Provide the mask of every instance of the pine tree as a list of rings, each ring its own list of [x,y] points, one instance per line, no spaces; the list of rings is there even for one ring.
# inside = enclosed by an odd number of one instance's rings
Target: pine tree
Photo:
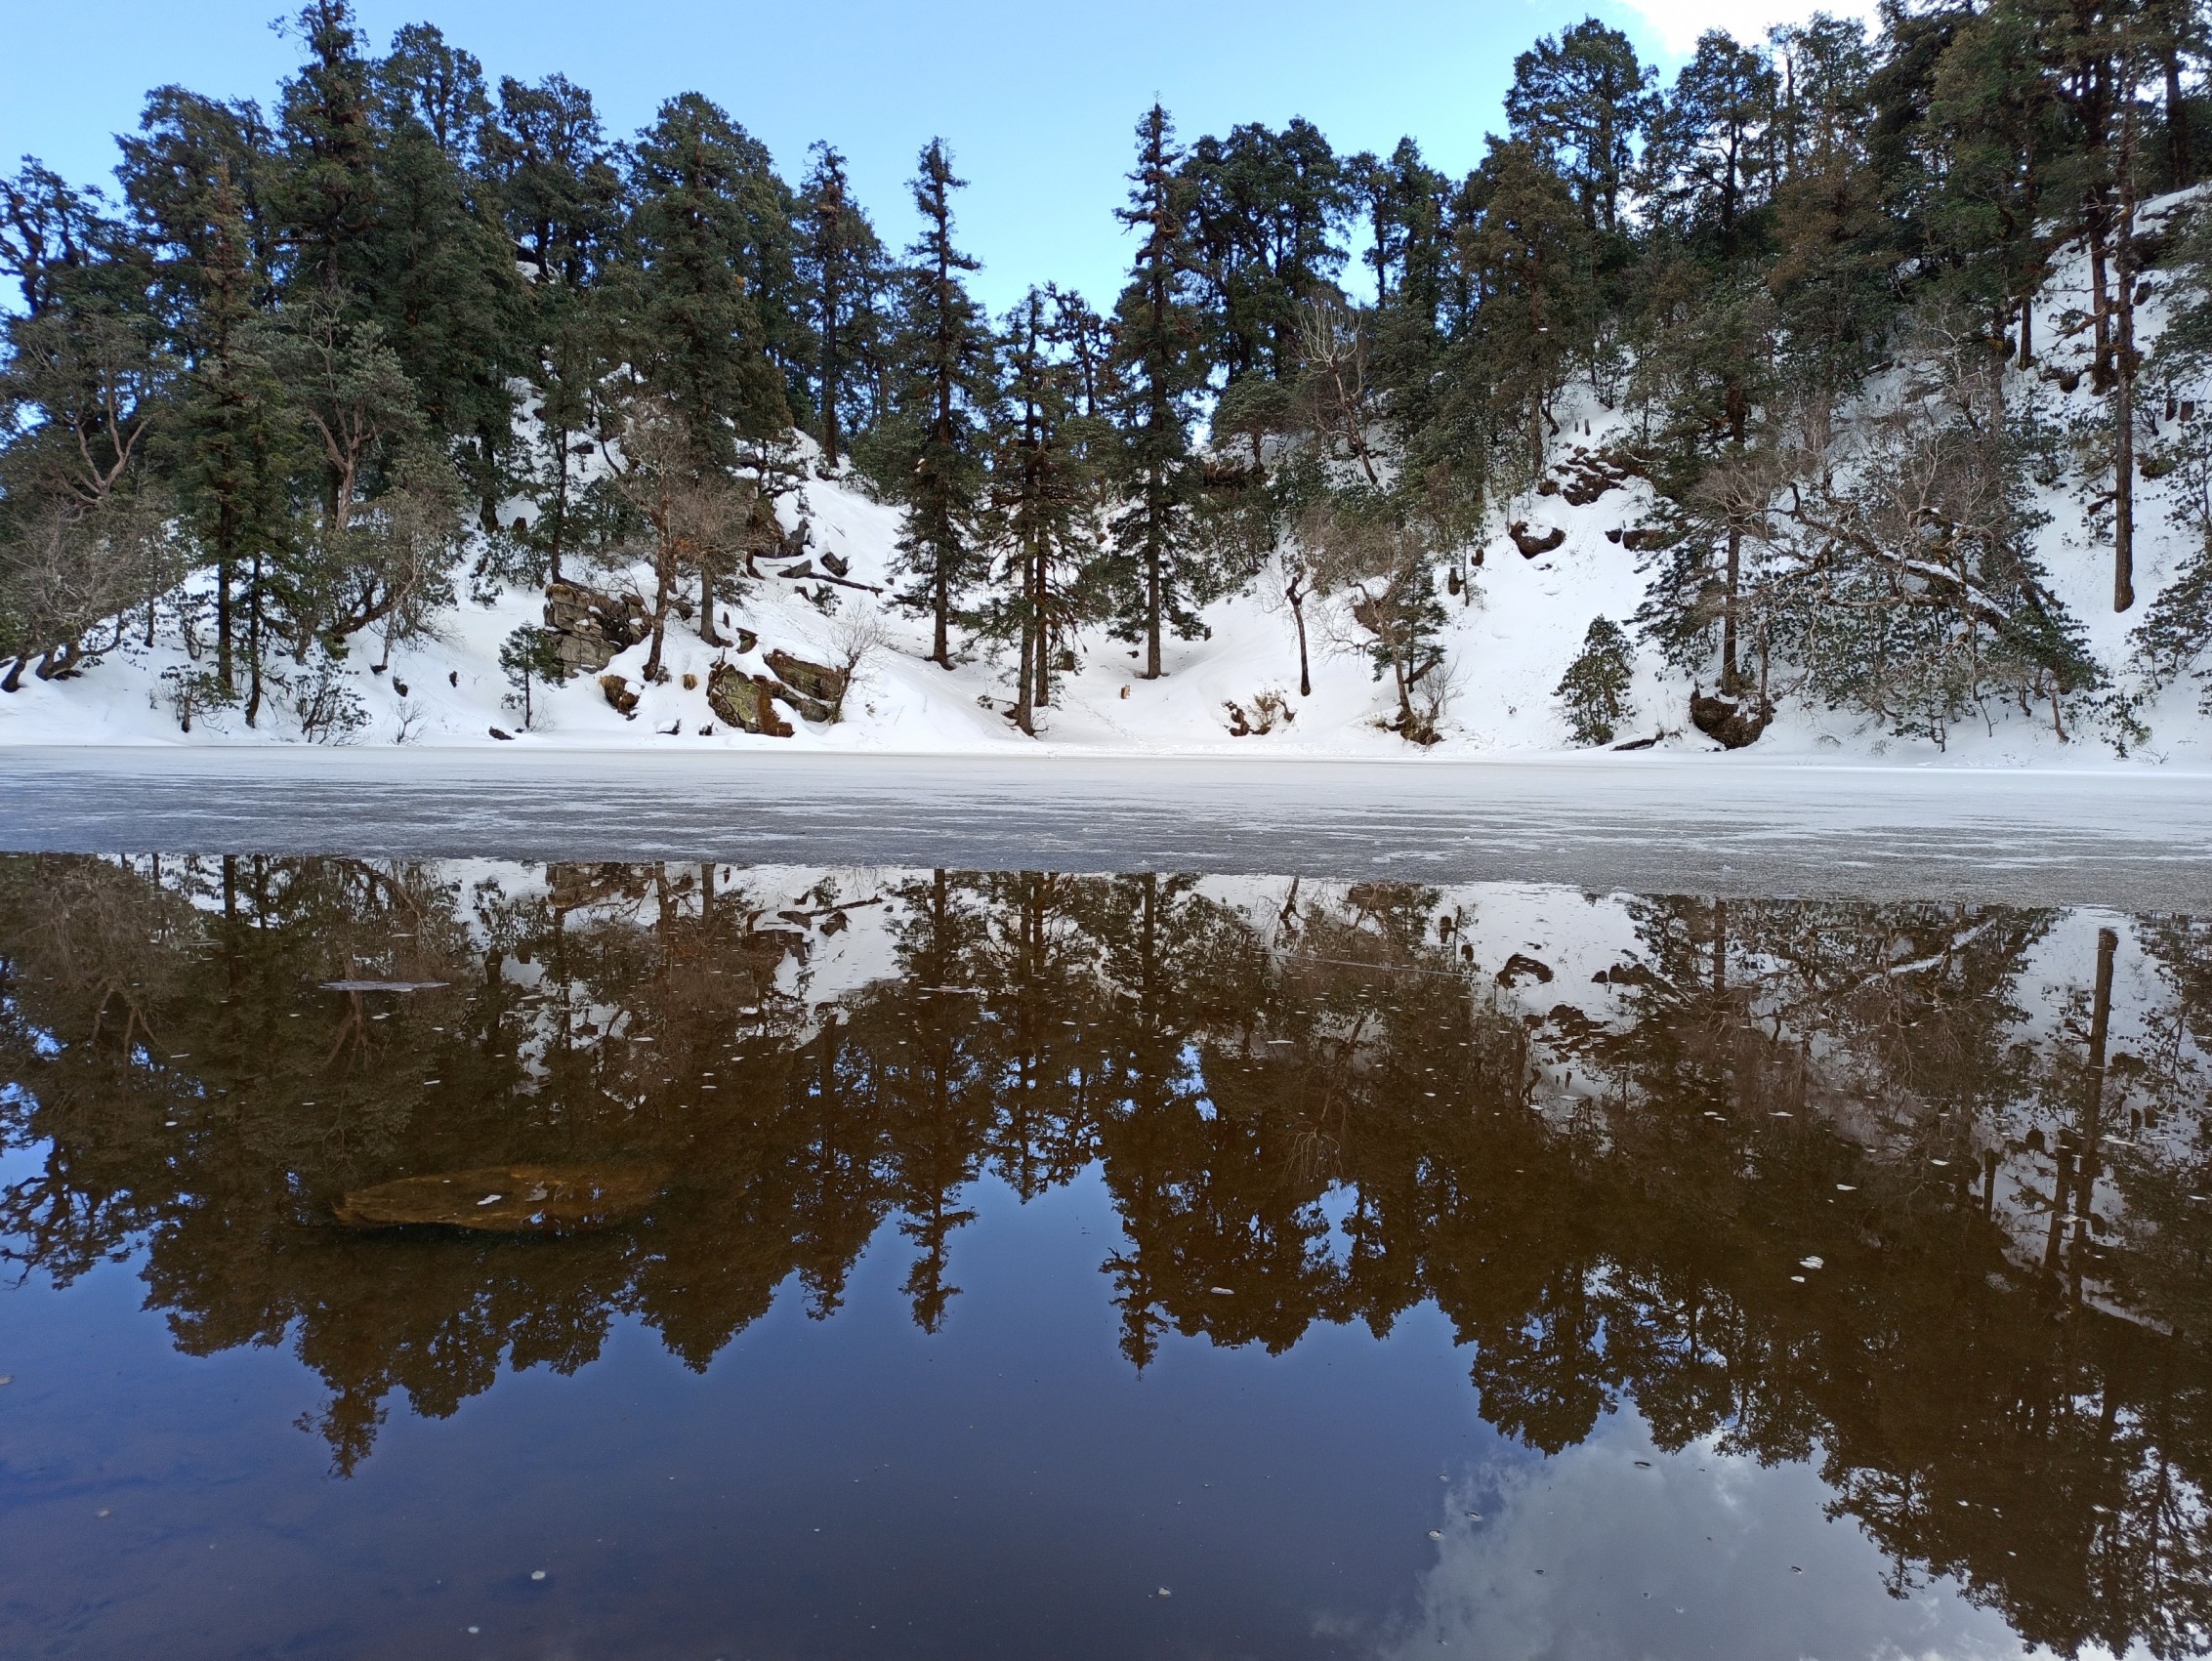
[[[813,146],[814,164],[799,195],[802,234],[797,261],[807,295],[806,313],[814,341],[814,396],[825,468],[834,472],[840,464],[843,444],[856,415],[864,421],[873,408],[866,368],[881,355],[881,292],[884,281],[882,246],[863,209],[852,198],[843,154],[824,143]]]
[[[1635,715],[1627,696],[1633,676],[1633,648],[1621,626],[1600,615],[1590,623],[1580,651],[1568,666],[1555,691],[1575,742],[1584,745],[1610,745],[1619,727]]]
[[[272,139],[251,105],[225,105],[171,87],[151,96],[138,134],[124,137],[121,179],[152,269],[171,346],[184,364],[168,468],[196,534],[214,562],[218,674],[228,689],[237,686],[239,583],[244,580],[249,725],[260,708],[260,573],[283,515],[283,476],[288,421],[267,356],[267,316],[273,300],[271,218],[258,189],[273,169]]]
[[[1054,296],[1034,288],[1008,317],[1001,348],[1006,379],[992,424],[993,511],[1005,569],[986,628],[1017,644],[1015,722],[1023,732],[1035,732],[1035,710],[1051,705],[1054,647],[1079,618],[1080,577],[1097,548],[1095,500],[1080,442],[1079,373],[1058,349],[1063,338]]]
[[[1588,229],[1610,234],[1619,228],[1619,197],[1634,159],[1633,141],[1646,126],[1656,103],[1650,92],[1657,72],[1642,64],[1629,38],[1593,18],[1538,42],[1515,61],[1514,79],[1504,102],[1512,136],[1541,150],[1573,190]]]
[[[895,382],[892,416],[880,437],[874,467],[905,509],[898,561],[910,583],[899,599],[932,618],[933,644],[929,661],[952,668],[952,624],[979,570],[977,520],[985,490],[983,418],[997,397],[994,343],[985,318],[962,279],[980,264],[954,245],[952,192],[962,187],[941,140],[933,140],[921,152],[912,189],[923,227],[901,277],[897,334],[891,350]]]
[[[1194,396],[1206,380],[1190,279],[1195,258],[1185,229],[1184,194],[1168,113],[1156,103],[1138,124],[1139,153],[1128,207],[1118,211],[1120,222],[1143,237],[1116,311],[1116,361],[1122,383],[1117,424],[1122,436],[1117,471],[1126,504],[1113,519],[1111,567],[1117,592],[1115,634],[1143,644],[1145,680],[1161,677],[1163,629],[1189,640],[1202,632],[1191,603],[1209,598],[1215,579],[1190,532],[1189,518],[1195,483],[1189,440]]]
[[[636,266],[626,270],[628,311],[625,346],[634,366],[689,426],[690,443],[705,454],[733,458],[733,437],[770,440],[788,431],[791,414],[750,276],[760,270],[766,151],[719,107],[695,93],[665,102],[654,123],[634,145],[630,187],[634,204],[631,236]]]

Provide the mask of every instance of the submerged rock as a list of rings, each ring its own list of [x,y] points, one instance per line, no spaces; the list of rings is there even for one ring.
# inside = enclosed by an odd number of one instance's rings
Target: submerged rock
[[[565,1233],[608,1226],[644,1209],[660,1191],[669,1175],[665,1166],[642,1164],[598,1166],[513,1165],[399,1179],[347,1194],[333,1214],[341,1225],[365,1228],[413,1225],[450,1226],[478,1231]]]

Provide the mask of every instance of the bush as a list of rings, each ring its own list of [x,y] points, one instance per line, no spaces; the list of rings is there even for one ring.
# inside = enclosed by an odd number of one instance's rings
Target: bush
[[[1618,727],[1636,713],[1627,696],[1633,676],[1633,649],[1623,629],[1602,615],[1591,622],[1580,652],[1569,665],[1555,691],[1576,744],[1599,745],[1611,743]]]

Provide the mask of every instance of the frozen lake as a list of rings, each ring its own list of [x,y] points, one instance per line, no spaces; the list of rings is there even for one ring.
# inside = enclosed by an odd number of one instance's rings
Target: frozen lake
[[[2080,772],[1777,766],[1726,758],[1604,757],[1547,762],[1434,764],[781,756],[712,758],[629,752],[56,750],[0,751],[0,847],[48,851],[341,851],[390,856],[495,855],[544,859],[687,858],[1087,871],[1161,870],[1563,882],[1597,889],[1877,896],[1917,894],[2176,907],[2212,905],[2212,775],[2137,768]]]

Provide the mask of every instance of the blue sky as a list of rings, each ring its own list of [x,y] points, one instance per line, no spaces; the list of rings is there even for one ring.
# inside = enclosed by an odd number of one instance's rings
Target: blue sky
[[[1122,198],[1136,117],[1157,95],[1187,139],[1245,121],[1315,120],[1341,151],[1387,148],[1411,132],[1434,164],[1460,173],[1479,160],[1485,132],[1501,128],[1500,102],[1517,52],[1591,12],[1627,30],[1649,59],[1671,68],[1701,27],[1722,23],[1755,37],[1770,21],[1807,9],[1797,0],[1612,0],[1368,1],[1357,7],[1302,0],[1133,0],[1088,9],[1033,0],[851,0],[836,6],[698,0],[355,0],[360,19],[380,51],[396,24],[426,18],[484,62],[488,76],[563,73],[593,90],[612,136],[629,137],[667,95],[696,89],[715,99],[764,141],[795,181],[813,140],[827,138],[847,153],[860,194],[889,240],[902,244],[913,228],[905,186],[922,144],[942,134],[970,187],[960,209],[965,242],[985,264],[978,289],[996,308],[1049,278],[1109,303],[1128,251],[1110,213]],[[112,134],[134,126],[145,91],[174,81],[216,96],[269,98],[296,52],[269,26],[286,0],[108,0],[104,5],[0,0],[0,167],[33,153],[76,181],[104,180],[115,159]]]

